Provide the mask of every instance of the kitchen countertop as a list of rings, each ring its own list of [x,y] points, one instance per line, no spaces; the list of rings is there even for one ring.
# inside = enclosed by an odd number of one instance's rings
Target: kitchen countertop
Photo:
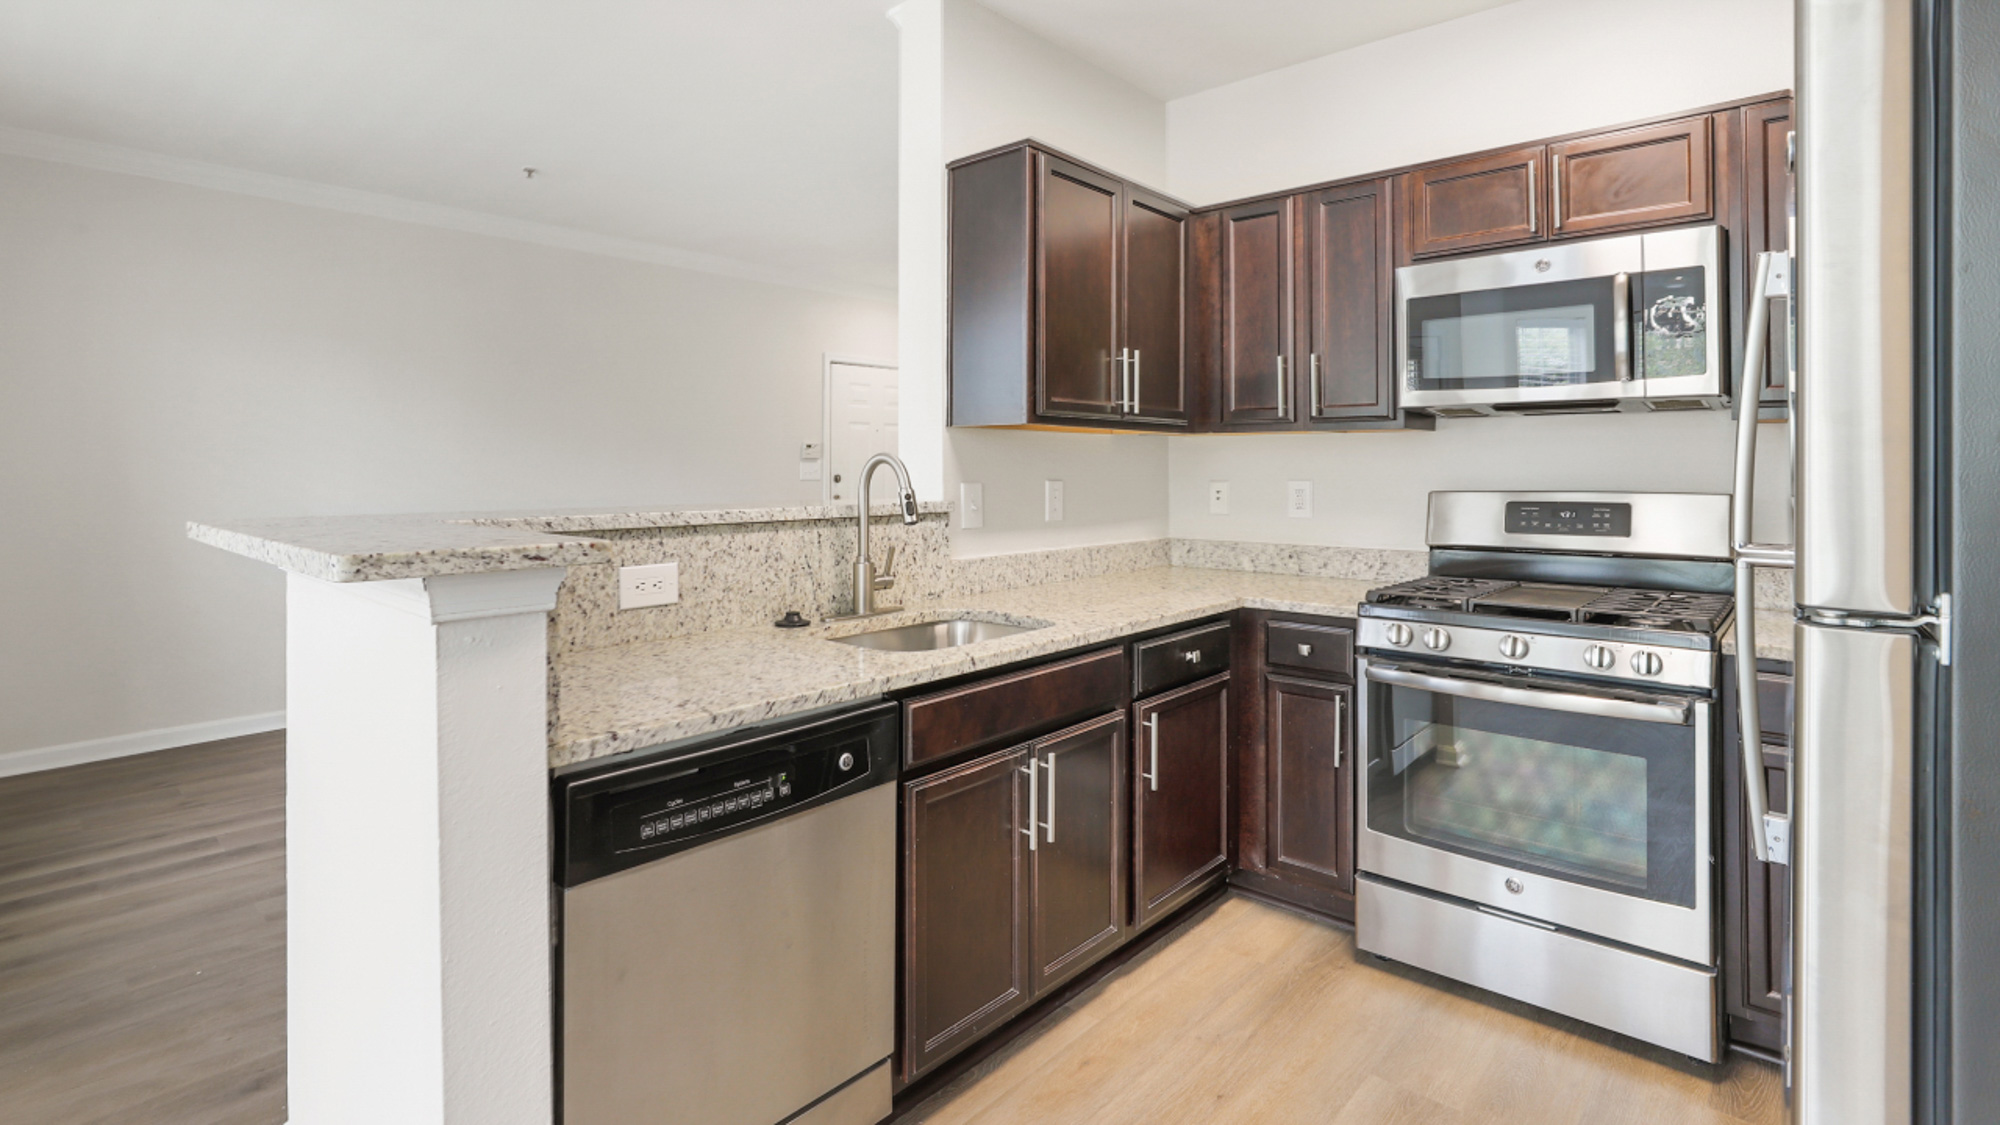
[[[607,562],[613,560],[609,543],[589,537],[593,531],[854,519],[854,504],[763,508],[469,513],[244,519],[221,523],[189,522],[186,532],[196,541],[307,576],[330,582],[378,581]],[[940,514],[949,510],[944,502],[921,502],[919,512]],[[870,507],[876,517],[893,517],[898,509],[888,503]]]
[[[557,714],[551,737],[550,766],[564,766],[848,702],[1247,608],[1327,616],[1352,616],[1367,590],[1380,582],[1164,567],[955,598],[864,621],[822,623],[795,632],[770,628],[725,631],[579,652],[557,658],[554,671]],[[1027,633],[931,652],[885,652],[842,645],[829,638],[953,616],[1039,626]]]
[[[1755,624],[1756,655],[1760,658],[1789,662],[1793,661],[1793,630],[1795,622],[1791,611],[1788,607],[1784,609],[1760,609],[1756,611]],[[1733,626],[1721,638],[1722,652],[1733,655],[1737,651],[1735,630]]]

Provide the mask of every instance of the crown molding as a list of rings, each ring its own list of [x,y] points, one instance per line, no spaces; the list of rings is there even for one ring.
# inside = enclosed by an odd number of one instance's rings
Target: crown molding
[[[876,300],[895,300],[895,291],[838,282],[752,262],[660,244],[304,180],[127,147],[0,125],[0,153],[400,222],[828,294]]]

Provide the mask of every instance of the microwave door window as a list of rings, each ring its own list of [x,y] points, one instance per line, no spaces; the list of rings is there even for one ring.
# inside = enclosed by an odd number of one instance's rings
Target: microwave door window
[[[1708,321],[1706,269],[1698,266],[1675,269],[1649,271],[1640,275],[1634,286],[1636,335],[1639,342],[1638,377],[1648,379],[1706,375],[1708,371]]]
[[[1411,299],[1409,387],[1414,390],[1493,390],[1580,385],[1614,380],[1611,286],[1607,278]]]

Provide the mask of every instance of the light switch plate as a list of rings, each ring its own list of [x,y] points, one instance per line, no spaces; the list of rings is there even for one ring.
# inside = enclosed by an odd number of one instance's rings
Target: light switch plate
[[[1045,522],[1061,522],[1064,517],[1064,483],[1060,480],[1045,480]]]
[[[802,481],[817,481],[822,479],[823,473],[822,468],[823,462],[819,460],[801,460],[798,464],[798,479]]]
[[[680,599],[677,561],[659,564],[619,567],[619,609],[624,610],[678,603]]]
[[[961,529],[972,529],[983,528],[984,522],[983,484],[962,482],[959,487],[959,508]]]
[[[1288,481],[1286,506],[1287,516],[1294,518],[1310,518],[1312,514],[1312,483],[1308,481],[1295,481]]]
[[[822,448],[821,443],[814,441],[801,442],[800,460],[820,460],[822,456]]]
[[[1230,484],[1226,481],[1210,481],[1208,487],[1208,514],[1219,515],[1230,514]]]

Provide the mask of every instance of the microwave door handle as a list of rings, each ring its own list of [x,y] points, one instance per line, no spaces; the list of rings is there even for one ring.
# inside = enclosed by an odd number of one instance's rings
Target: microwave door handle
[[[1632,309],[1630,295],[1630,274],[1621,270],[1612,277],[1613,348],[1616,379],[1622,383],[1631,381],[1633,377],[1631,335]]]
[[[1671,725],[1687,725],[1690,720],[1690,706],[1683,702],[1649,702],[1524,688],[1422,673],[1394,667],[1371,666],[1366,674],[1371,681],[1463,698],[1549,710],[1557,710],[1611,719],[1624,719]]]

